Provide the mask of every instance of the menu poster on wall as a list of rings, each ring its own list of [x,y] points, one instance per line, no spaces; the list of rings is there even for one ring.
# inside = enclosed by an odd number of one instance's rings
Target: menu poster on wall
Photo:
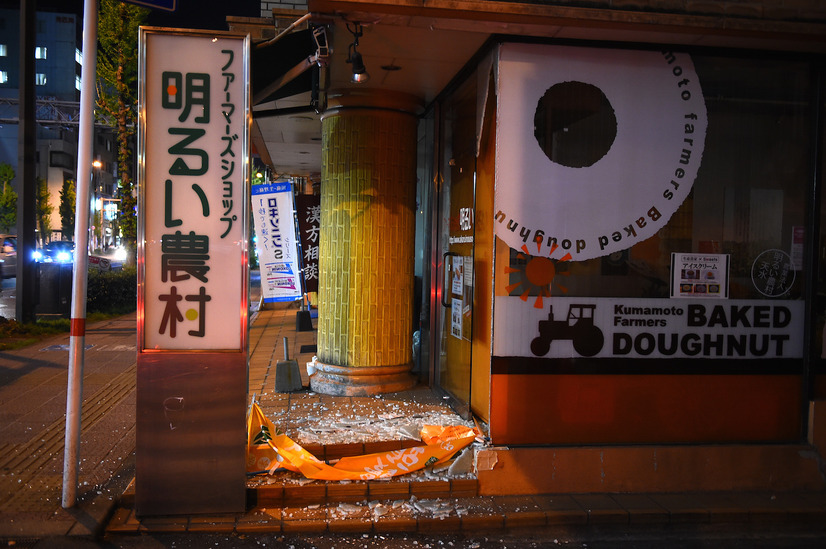
[[[260,267],[261,287],[265,302],[275,302],[294,301],[301,298],[302,292],[297,241],[295,225],[292,187],[288,182],[252,186],[252,207],[257,241],[256,246],[258,253]]]
[[[452,294],[454,295],[463,296],[464,271],[464,260],[463,256],[454,256],[452,259],[452,269],[453,273],[452,280]]]
[[[459,339],[462,339],[463,315],[463,302],[462,298],[453,297],[451,304],[451,335]]]
[[[791,260],[793,269],[799,271],[803,269],[803,261],[805,250],[804,246],[805,244],[805,228],[801,226],[793,226],[792,231]]]
[[[671,297],[710,298],[728,298],[729,254],[722,254],[672,253],[671,270],[672,275],[671,288]]]

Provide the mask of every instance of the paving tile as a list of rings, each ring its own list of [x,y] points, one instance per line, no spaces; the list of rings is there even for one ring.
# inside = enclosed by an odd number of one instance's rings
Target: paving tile
[[[286,520],[282,522],[282,532],[287,533],[321,533],[327,531],[327,521],[326,520]]]
[[[140,522],[135,519],[132,509],[123,507],[119,507],[115,511],[106,528],[107,531],[118,533],[137,533],[140,525]]]
[[[658,504],[646,494],[610,494],[610,497],[629,513],[629,522],[632,524],[655,524],[668,523],[670,519],[668,511]]]
[[[278,505],[279,506],[284,504],[284,487],[283,483],[278,483],[257,487],[254,491],[256,494],[255,501],[253,505],[257,507],[262,507]]]
[[[770,496],[771,501],[776,503],[787,512],[788,519],[799,521],[804,520],[809,521],[822,520],[826,520],[826,507],[823,499],[817,498],[814,494],[798,493],[775,493]]]
[[[406,499],[411,495],[410,487],[410,483],[406,482],[372,481],[368,483],[368,499],[389,500]]]
[[[373,532],[413,532],[417,530],[418,524],[416,519],[413,515],[399,514],[391,513],[381,517],[374,518],[373,523]]]
[[[461,516],[461,529],[467,531],[492,530],[497,530],[505,528],[505,516],[501,514],[486,514],[472,515],[470,514]]]
[[[418,531],[424,533],[453,531],[461,529],[461,518],[456,515],[452,514],[448,516],[438,517],[418,517],[417,521],[418,525]]]
[[[343,457],[356,456],[365,454],[363,443],[337,443],[335,444],[326,444],[324,447],[325,451],[325,455],[324,459],[328,461],[339,459]]]
[[[489,496],[473,496],[455,499],[456,508],[461,520],[461,528],[468,531],[502,529],[505,525],[505,515],[496,503],[497,497]]]
[[[504,517],[505,521],[505,528],[544,526],[547,521],[545,512],[536,502],[531,496],[517,495],[513,496],[498,496],[494,498],[494,503]]]
[[[282,525],[280,520],[278,521],[240,522],[236,524],[235,531],[240,534],[258,534],[271,533],[276,534],[282,532]]]
[[[820,492],[798,492],[796,495],[815,508],[818,508],[826,510],[826,491],[822,491]]]
[[[389,440],[387,441],[364,442],[363,449],[365,454],[379,453],[383,453],[401,450],[402,448],[402,440]]]
[[[710,512],[695,494],[651,494],[650,496],[656,503],[669,511],[670,523],[705,523],[710,522]]]
[[[330,532],[345,533],[370,533],[373,529],[373,522],[372,518],[348,518],[344,519],[328,520],[328,529]]]
[[[709,511],[709,521],[712,523],[739,523],[748,522],[750,517],[748,509],[744,507],[731,497],[732,494],[728,492],[720,492],[716,493],[706,493],[696,494],[694,497],[697,502]]]
[[[613,499],[608,494],[577,494],[572,496],[577,502],[588,514],[588,520],[589,524],[627,524],[629,521],[629,513]]]
[[[526,496],[519,495],[515,496],[497,496],[492,502],[499,514],[505,515],[505,527],[510,528],[521,528],[537,526],[545,526],[547,519],[544,509],[541,508],[531,496]]]
[[[326,483],[317,483],[301,485],[284,484],[284,505],[289,506],[301,506],[309,504],[324,503],[326,498]]]
[[[328,510],[326,505],[312,505],[310,506],[304,506],[300,507],[296,506],[291,506],[283,508],[281,514],[282,521],[307,520],[326,520],[328,517]]]
[[[478,493],[478,479],[450,479],[450,492],[452,497],[462,498],[465,497],[475,497]]]
[[[572,524],[585,525],[588,521],[588,514],[571,495],[563,494],[555,494],[553,495],[545,495],[533,496],[534,501],[545,512],[548,525]]]
[[[366,500],[368,495],[368,484],[364,482],[338,483],[327,483],[327,501],[332,502],[354,502]]]
[[[410,494],[421,498],[450,497],[451,493],[450,480],[425,480],[423,481],[410,481]]]
[[[744,510],[748,515],[748,521],[759,524],[769,522],[782,522],[788,519],[788,508],[778,500],[774,494],[758,493],[733,493],[728,496],[737,507]]]
[[[185,532],[188,530],[189,522],[187,517],[148,517],[141,520],[141,524],[144,529],[149,532],[167,533],[180,532]]]
[[[235,517],[225,516],[206,516],[194,516],[190,517],[189,525],[187,530],[190,532],[229,533],[235,530]]]
[[[285,507],[282,511],[282,531],[286,533],[291,532],[301,532],[312,533],[323,532],[327,530],[328,516],[326,505],[313,505],[309,507]]]
[[[301,445],[303,448],[317,458],[321,460],[325,460],[325,449],[324,445],[315,443]]]

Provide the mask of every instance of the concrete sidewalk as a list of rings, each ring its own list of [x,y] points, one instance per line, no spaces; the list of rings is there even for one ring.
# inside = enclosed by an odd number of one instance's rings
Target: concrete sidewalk
[[[68,371],[68,334],[54,337],[23,349],[0,352],[0,498],[0,539],[32,539],[56,535],[93,535],[100,532],[116,501],[131,478],[130,471],[135,442],[136,323],[133,314],[90,325],[87,331],[84,371],[78,502],[74,509],[64,510],[61,505]]]

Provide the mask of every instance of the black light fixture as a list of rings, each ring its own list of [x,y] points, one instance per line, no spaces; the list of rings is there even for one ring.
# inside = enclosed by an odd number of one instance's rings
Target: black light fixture
[[[346,62],[352,64],[353,72],[351,82],[356,83],[363,83],[368,81],[370,77],[364,65],[362,56],[357,50],[359,39],[363,34],[361,24],[356,22],[353,29],[348,22],[346,25],[347,29],[354,35],[354,42],[348,47],[348,58]]]

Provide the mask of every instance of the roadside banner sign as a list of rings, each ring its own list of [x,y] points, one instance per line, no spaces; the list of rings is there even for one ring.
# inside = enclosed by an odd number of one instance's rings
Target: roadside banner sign
[[[295,220],[295,210],[291,182],[278,182],[269,184],[255,185],[252,189],[252,209],[257,241],[256,247],[259,259],[262,294],[265,303],[273,302],[296,301],[302,297],[302,285]]]

